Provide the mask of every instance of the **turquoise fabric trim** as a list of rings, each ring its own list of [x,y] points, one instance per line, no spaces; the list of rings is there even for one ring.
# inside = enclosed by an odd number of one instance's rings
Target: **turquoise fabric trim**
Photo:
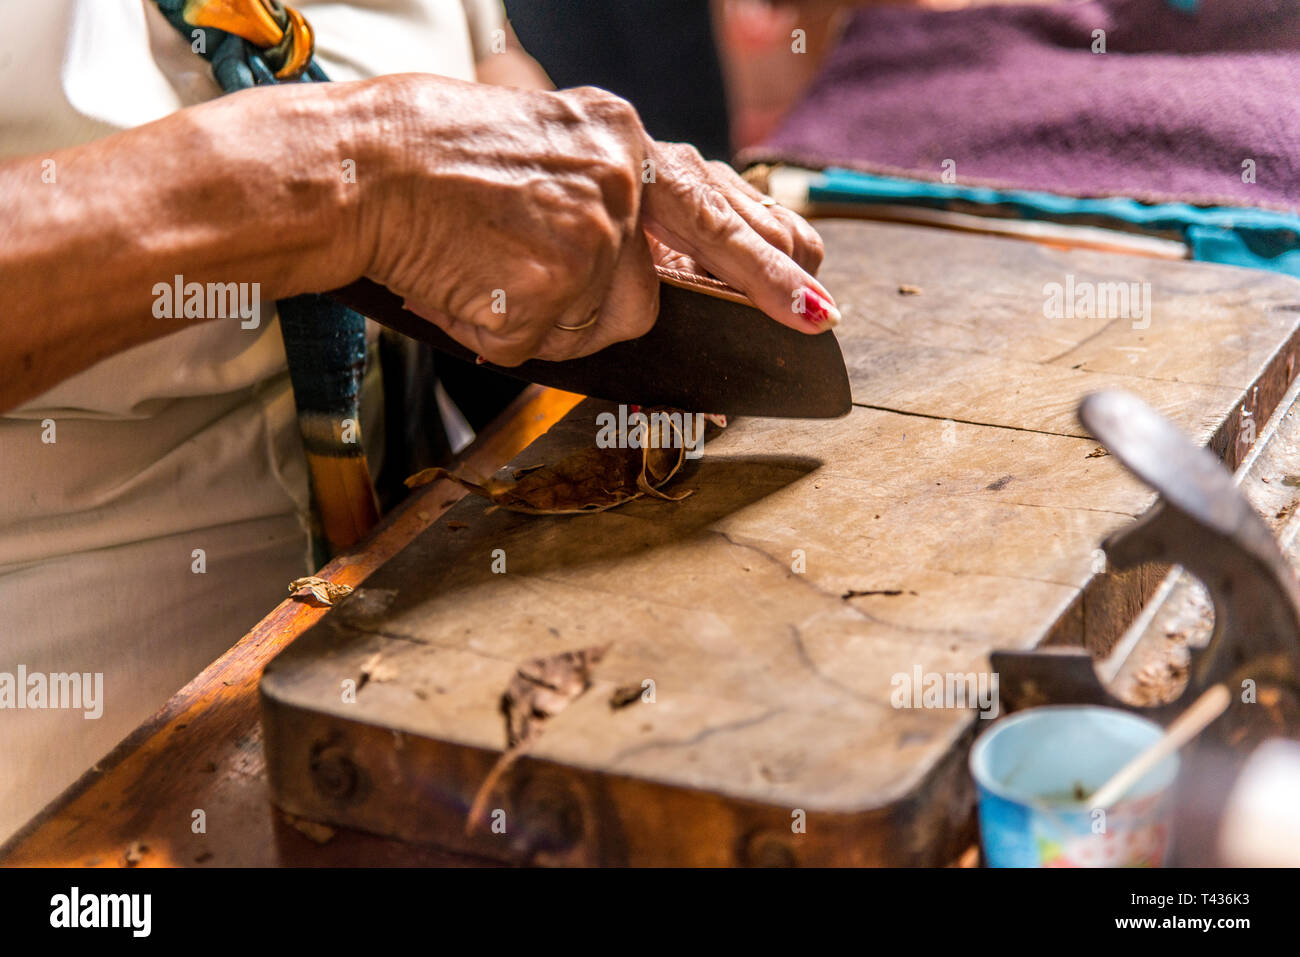
[[[913,205],[936,209],[949,209],[954,202],[997,208],[1027,220],[1046,220],[1067,223],[1081,222],[1160,233],[1177,233],[1187,244],[1194,260],[1264,269],[1300,278],[1300,215],[1260,209],[1228,207],[1204,207],[1181,203],[1148,204],[1124,197],[1080,198],[1038,191],[1004,190],[874,175],[846,169],[829,168],[809,187],[809,200],[823,203]]]

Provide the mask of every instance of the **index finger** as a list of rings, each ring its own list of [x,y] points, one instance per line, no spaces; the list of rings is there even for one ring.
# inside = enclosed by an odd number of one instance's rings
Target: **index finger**
[[[746,294],[761,310],[774,319],[799,331],[816,334],[837,325],[841,317],[831,296],[817,280],[788,256],[767,242],[744,219],[701,170],[662,154],[667,162],[656,170],[655,180],[643,187],[643,225],[652,236],[669,246],[687,254],[714,275]]]

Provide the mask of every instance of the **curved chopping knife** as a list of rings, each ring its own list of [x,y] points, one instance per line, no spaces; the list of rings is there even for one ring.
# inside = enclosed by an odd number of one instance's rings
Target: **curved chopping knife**
[[[797,418],[832,418],[847,415],[851,405],[849,382],[839,345],[833,333],[802,334],[767,317],[739,292],[719,281],[659,267],[660,309],[655,326],[642,338],[616,343],[591,356],[557,362],[531,360],[516,367],[502,367],[487,363],[486,367],[516,378],[607,400],[723,414]],[[342,303],[392,329],[472,362],[476,355],[429,322],[404,309],[400,297],[373,281],[361,280],[330,294]]]

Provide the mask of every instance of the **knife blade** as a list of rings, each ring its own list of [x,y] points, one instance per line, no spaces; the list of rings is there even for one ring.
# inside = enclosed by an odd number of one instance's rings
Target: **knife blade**
[[[767,317],[739,292],[713,279],[660,268],[660,310],[654,327],[642,337],[613,344],[590,356],[560,361],[531,360],[512,368],[486,363],[484,367],[523,380],[607,400],[730,415],[793,418],[835,418],[847,414],[851,408],[850,388],[843,357],[833,331],[807,336]],[[476,355],[433,324],[403,308],[401,298],[380,284],[364,279],[329,294],[347,306],[389,328],[472,363]]]

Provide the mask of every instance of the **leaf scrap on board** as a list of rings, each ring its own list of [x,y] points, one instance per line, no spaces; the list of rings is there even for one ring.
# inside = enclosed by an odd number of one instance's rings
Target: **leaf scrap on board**
[[[332,606],[338,601],[353,593],[353,586],[331,582],[315,576],[310,576],[296,579],[288,584],[288,590],[291,594],[307,588],[318,603],[325,606]]]
[[[683,416],[673,410],[646,410],[646,424],[639,435],[651,438],[627,443],[628,447],[586,447],[572,453],[553,464],[540,464],[514,470],[510,477],[473,481],[440,467],[426,469],[406,479],[405,484],[412,489],[444,478],[490,501],[495,508],[536,515],[586,514],[605,511],[645,496],[677,502],[691,494],[690,489],[674,496],[660,490],[680,471],[688,453],[704,441],[701,434],[685,435],[681,423]],[[720,417],[702,416],[694,421],[717,421]]]
[[[528,750],[544,730],[547,721],[562,711],[590,687],[592,670],[608,652],[610,645],[606,644],[525,661],[516,671],[501,698],[501,709],[506,721],[507,746],[481,785],[472,803],[466,822],[466,835],[472,834],[482,823],[489,800],[506,771]]]

